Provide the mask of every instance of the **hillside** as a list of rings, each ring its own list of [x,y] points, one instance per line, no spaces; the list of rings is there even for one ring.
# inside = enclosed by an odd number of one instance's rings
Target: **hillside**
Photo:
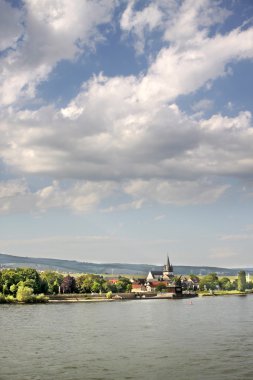
[[[120,274],[146,274],[151,270],[159,270],[163,267],[160,266],[144,264],[112,263],[98,263],[80,262],[72,260],[67,260],[43,258],[24,257],[2,254],[0,252],[0,268],[30,267],[40,270],[55,270],[63,272],[75,273]],[[234,269],[216,267],[200,266],[174,266],[174,274],[206,274],[212,272],[216,272],[221,275],[236,275],[240,269],[245,269],[248,273],[253,273],[253,268],[232,268]]]

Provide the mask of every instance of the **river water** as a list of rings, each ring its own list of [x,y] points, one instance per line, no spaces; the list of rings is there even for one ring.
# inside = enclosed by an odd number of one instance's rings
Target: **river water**
[[[244,297],[234,296],[201,298],[190,300],[142,300],[105,303],[75,303],[36,305],[0,305],[0,380],[71,380],[108,379],[112,380],[131,379],[216,380],[230,379],[245,380],[253,379],[253,295]]]

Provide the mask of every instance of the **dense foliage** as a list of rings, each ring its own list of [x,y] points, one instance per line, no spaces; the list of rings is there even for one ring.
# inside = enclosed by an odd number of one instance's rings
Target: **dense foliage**
[[[253,283],[251,282],[246,283],[246,275],[245,271],[240,271],[238,274],[238,279],[234,279],[233,281],[227,277],[218,278],[217,274],[215,273],[211,273],[207,275],[202,277],[199,283],[199,286],[201,291],[205,290],[209,290],[213,291],[214,290],[231,291],[236,290],[241,291],[245,291],[246,287],[248,289],[252,289],[253,287]]]
[[[85,274],[76,277],[69,275],[63,276],[62,274],[55,271],[46,271],[39,273],[34,269],[30,268],[18,268],[14,269],[4,269],[0,271],[0,303],[7,302],[43,302],[43,294],[74,293],[105,293],[130,292],[132,287],[130,280],[128,278],[119,276],[117,280],[110,280],[106,281],[101,275]]]
[[[106,293],[109,299],[113,293],[118,293],[131,292],[132,284],[129,278],[120,276],[116,279],[105,279],[102,275],[88,274],[83,274],[78,276],[64,275],[55,271],[49,271],[39,272],[31,268],[18,268],[14,269],[6,269],[0,270],[0,303],[7,302],[44,302],[48,300],[43,294],[74,293]],[[211,273],[200,278],[194,275],[189,276],[191,279],[198,283],[201,291],[230,291],[234,290],[245,291],[246,288],[253,289],[253,282],[247,283],[245,271],[238,272],[238,279],[231,280],[230,278],[226,277],[219,278],[216,273]],[[181,285],[181,277],[174,276],[174,285]],[[166,286],[161,283],[156,290],[163,291]]]
[[[246,275],[245,271],[240,271],[238,274],[238,290],[243,291],[245,291],[247,285],[246,280]]]

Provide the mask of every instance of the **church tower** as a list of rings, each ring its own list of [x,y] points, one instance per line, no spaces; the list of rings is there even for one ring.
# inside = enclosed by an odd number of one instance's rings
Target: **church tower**
[[[173,272],[173,267],[171,263],[170,262],[168,254],[167,256],[167,261],[163,268],[163,277],[166,278],[166,277],[168,278],[173,276],[174,275]]]

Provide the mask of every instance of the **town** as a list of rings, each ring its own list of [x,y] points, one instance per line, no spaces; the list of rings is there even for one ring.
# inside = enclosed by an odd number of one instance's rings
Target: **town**
[[[59,272],[50,270],[40,272],[33,268],[4,268],[0,270],[0,303],[12,303],[21,302],[25,303],[38,302],[47,302],[101,300],[140,299],[146,299],[150,298],[155,299],[167,298],[169,299],[195,297],[199,295],[212,295],[235,294],[245,295],[247,293],[252,292],[253,286],[250,275],[246,275],[245,271],[240,271],[237,277],[220,277],[215,273],[210,273],[204,276],[198,276],[193,274],[180,276],[175,276],[169,256],[167,255],[166,261],[161,271],[151,271],[145,276],[139,277],[127,275],[119,275],[115,277],[104,275],[86,273],[77,275],[73,274],[69,274],[65,275]]]

